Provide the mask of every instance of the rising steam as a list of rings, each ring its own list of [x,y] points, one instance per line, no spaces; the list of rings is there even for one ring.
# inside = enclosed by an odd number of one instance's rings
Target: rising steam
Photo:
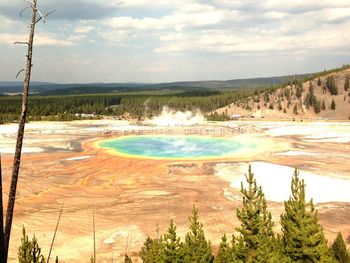
[[[150,120],[149,123],[158,126],[191,126],[199,124],[204,123],[206,120],[202,113],[198,110],[194,112],[190,111],[186,111],[184,112],[180,111],[176,111],[166,106],[164,106],[160,115]]]

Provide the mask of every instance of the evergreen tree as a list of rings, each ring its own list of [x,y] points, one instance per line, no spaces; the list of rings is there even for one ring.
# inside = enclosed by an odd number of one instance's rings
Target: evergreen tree
[[[184,254],[184,263],[204,263],[213,262],[214,258],[212,254],[212,250],[210,242],[206,241],[202,223],[199,221],[198,214],[198,210],[194,205],[193,207],[192,214],[189,218],[190,226],[190,232],[187,233],[185,237],[184,250],[183,248]]]
[[[298,115],[298,107],[296,103],[293,108],[293,113],[296,115]]]
[[[125,253],[124,262],[125,263],[132,263],[132,261],[130,257],[126,254]]]
[[[321,86],[322,84],[321,80],[322,79],[318,78],[317,83],[318,86]]]
[[[344,89],[346,91],[348,91],[350,88],[350,78],[348,75],[345,80]]]
[[[227,239],[226,235],[225,233],[221,240],[215,261],[217,263],[243,263],[243,261],[239,260],[236,255],[237,246],[236,243],[235,238],[236,237],[232,236],[232,240],[230,244]]]
[[[315,100],[314,105],[314,110],[316,114],[320,113],[321,109],[321,102],[319,100]]]
[[[39,246],[36,238],[34,234],[32,241],[31,242],[32,248],[31,252],[32,260],[33,263],[45,263],[45,259],[44,258],[42,254],[41,256],[41,248]]]
[[[151,263],[160,262],[161,260],[162,248],[161,244],[162,242],[162,238],[158,239],[154,239],[154,240],[149,237],[148,237],[145,242],[139,254],[139,255],[144,263]]]
[[[303,89],[302,84],[301,82],[298,82],[296,86],[296,97],[299,98],[302,96]]]
[[[291,188],[292,194],[288,201],[284,201],[285,211],[281,216],[281,224],[283,236],[281,241],[284,248],[284,254],[290,258],[292,262],[332,262],[328,249],[326,240],[321,226],[318,222],[318,216],[313,204],[312,199],[308,204],[305,200],[305,186],[304,181],[299,179],[299,172],[295,169]]]
[[[331,109],[334,110],[336,109],[336,104],[334,100],[334,98],[331,103]]]
[[[33,237],[32,241],[28,241],[30,240],[26,234],[24,226],[23,228],[23,235],[21,239],[21,245],[18,250],[18,259],[19,263],[45,263],[45,259],[44,258],[42,254],[41,256],[41,249],[38,244],[37,240],[35,236]]]
[[[274,251],[274,245],[277,243],[273,232],[273,225],[271,213],[267,211],[267,206],[264,194],[263,193],[261,187],[258,187],[250,166],[249,165],[248,175],[246,175],[247,184],[248,184],[247,188],[243,188],[243,182],[241,185],[241,191],[243,195],[243,205],[241,209],[237,209],[237,217],[241,222],[241,226],[236,229],[241,234],[238,238],[238,257],[245,262],[278,262],[278,251]]]
[[[172,219],[171,222],[167,232],[163,237],[163,245],[162,258],[162,262],[169,263],[181,262],[183,261],[182,250],[182,245],[180,241],[180,238],[177,237],[176,232],[176,227]]]
[[[31,258],[32,259],[31,255],[32,245],[27,235],[26,234],[24,226],[23,225],[22,233],[23,235],[21,239],[21,245],[18,250],[18,259],[19,263],[30,263],[32,262]]]
[[[326,85],[332,96],[333,95],[338,95],[338,88],[336,84],[335,80],[333,76],[329,76],[326,81]]]
[[[334,258],[340,263],[350,263],[350,257],[349,252],[346,247],[344,240],[341,233],[339,232],[331,247],[331,251],[333,255]]]

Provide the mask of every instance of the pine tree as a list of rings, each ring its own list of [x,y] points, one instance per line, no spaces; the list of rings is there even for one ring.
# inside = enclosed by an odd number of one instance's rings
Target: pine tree
[[[154,239],[154,240],[149,237],[148,237],[145,242],[139,254],[139,255],[144,263],[149,263],[160,262],[160,257],[162,253],[162,248],[161,244],[162,242],[162,238],[158,239]]]
[[[282,243],[285,255],[289,257],[292,262],[332,262],[328,249],[326,240],[321,226],[318,222],[318,214],[314,207],[312,200],[307,203],[305,200],[305,186],[304,181],[299,179],[299,172],[295,169],[291,188],[292,194],[288,201],[284,201],[285,212],[281,215],[282,239]]]
[[[314,110],[316,114],[320,113],[321,109],[321,102],[320,101],[316,99],[314,103]]]
[[[167,233],[163,235],[163,241],[162,245],[163,249],[162,254],[162,262],[169,263],[182,262],[183,260],[182,249],[182,245],[180,241],[180,238],[177,237],[176,232],[176,227],[172,219],[169,227]]]
[[[298,115],[298,107],[296,103],[293,108],[293,113],[296,115]]]
[[[303,89],[302,84],[301,82],[298,82],[296,86],[296,97],[299,98],[302,96]]]
[[[125,253],[124,262],[125,263],[132,263],[132,261],[130,257],[126,254]]]
[[[331,103],[331,109],[334,110],[336,109],[336,104],[334,100],[334,98]]]
[[[329,76],[326,81],[326,85],[332,96],[333,95],[338,95],[338,88],[336,84],[335,80],[333,76]]]
[[[32,241],[31,242],[32,248],[31,252],[32,260],[33,263],[45,263],[45,259],[44,258],[42,254],[41,256],[41,248],[39,246],[36,238],[34,234]]]
[[[345,80],[344,89],[346,91],[348,91],[350,88],[350,78],[348,75]]]
[[[273,225],[271,213],[267,211],[267,206],[264,194],[263,193],[261,187],[258,187],[250,166],[249,165],[248,175],[246,175],[247,184],[248,184],[247,188],[243,188],[243,182],[241,185],[241,192],[243,195],[243,205],[241,209],[237,209],[237,217],[241,222],[241,226],[236,229],[241,234],[238,238],[238,251],[237,251],[239,258],[245,262],[277,262],[278,256],[277,257],[278,251],[274,251],[274,246],[276,242],[273,231]]]
[[[204,263],[213,262],[214,258],[212,254],[212,250],[210,242],[206,241],[202,223],[199,220],[198,214],[198,210],[194,205],[193,207],[192,214],[189,218],[190,226],[190,232],[187,233],[185,237],[184,250],[183,248],[184,254],[184,263]]]
[[[22,231],[23,235],[21,239],[21,245],[18,250],[18,259],[19,263],[45,263],[45,259],[44,258],[42,254],[41,256],[41,249],[38,244],[37,240],[35,236],[33,237],[32,241],[28,241],[30,240],[26,234],[24,226]]]
[[[339,232],[331,247],[331,251],[333,255],[334,258],[340,263],[350,263],[350,257],[349,252],[346,247],[344,240],[341,233]]]
[[[237,247],[234,235],[232,235],[232,240],[230,244],[227,239],[226,234],[225,233],[221,240],[215,261],[217,263],[243,263],[243,261],[239,260],[237,257],[236,253]]]
[[[22,233],[23,235],[21,239],[21,245],[18,250],[18,259],[19,263],[31,263],[32,261],[31,255],[32,245],[27,235],[26,234],[24,226],[23,225]]]

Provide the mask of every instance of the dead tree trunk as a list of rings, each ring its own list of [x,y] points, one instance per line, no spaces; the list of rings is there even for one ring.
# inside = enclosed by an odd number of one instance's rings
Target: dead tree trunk
[[[19,122],[19,126],[17,136],[16,146],[12,172],[11,183],[7,208],[4,237],[5,243],[5,256],[6,262],[8,257],[9,243],[14,210],[18,177],[20,167],[22,146],[23,143],[24,131],[26,119],[29,92],[31,73],[32,63],[33,45],[34,35],[36,22],[37,6],[37,0],[32,0],[31,5],[32,13],[31,18],[29,38],[27,45],[28,46],[27,57],[25,72],[25,76],[23,88],[22,110]]]
[[[95,212],[94,203],[93,206],[93,262],[96,263],[96,242],[95,227]]]
[[[0,262],[6,262],[5,255],[5,248],[4,243],[5,245],[4,238],[4,224],[3,209],[3,205],[2,192],[3,194],[2,187],[2,173],[1,158],[1,154],[0,157]]]

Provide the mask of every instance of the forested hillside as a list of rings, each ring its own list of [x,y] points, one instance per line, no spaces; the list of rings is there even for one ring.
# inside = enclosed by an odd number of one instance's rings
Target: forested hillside
[[[350,90],[349,86],[350,70],[349,66],[346,65],[341,68],[321,73],[314,76],[303,81],[297,80],[290,81],[278,87],[272,87],[261,93],[255,93],[254,95],[235,102],[218,110],[217,113],[230,115],[235,114],[246,116],[274,118],[311,118],[334,119],[350,119]]]
[[[30,97],[29,116],[29,120],[70,120],[80,118],[74,114],[93,114],[96,118],[99,115],[106,115],[120,117],[126,113],[130,114],[132,118],[140,118],[150,117],[160,113],[162,109],[165,105],[177,110],[194,110],[199,109],[204,112],[210,112],[248,96],[252,95],[252,90],[221,91],[192,89],[185,91],[155,91],[109,94],[70,95],[62,96],[49,96],[33,95]],[[21,102],[21,96],[0,96],[0,123],[11,122],[16,121],[19,115]]]
[[[156,85],[145,87],[131,85],[127,87],[117,87],[122,91],[112,92],[116,87],[110,86],[102,87],[95,86],[60,89],[52,91],[46,91],[42,94],[34,94],[30,96],[29,120],[71,120],[89,117],[96,118],[105,115],[121,118],[127,116],[134,119],[143,119],[159,114],[164,106],[168,106],[176,110],[201,110],[211,120],[228,120],[233,115],[280,118],[313,118],[346,119],[350,118],[350,92],[349,85],[350,69],[348,65],[341,68],[316,74],[311,77],[300,78],[300,75],[286,80],[284,77],[276,78],[243,80],[237,83],[253,85],[254,81],[259,84],[268,81],[280,82],[283,78],[287,81],[282,84],[248,88],[220,89],[191,86],[195,83],[200,83],[205,86],[203,82],[191,82],[177,83],[177,86],[165,85]],[[21,101],[21,95],[11,96],[0,95],[0,123],[15,122],[19,116]],[[213,81],[205,84],[220,87],[219,82]],[[226,85],[231,81],[225,81]],[[99,89],[100,93],[96,93]]]
[[[43,95],[64,95],[105,93],[124,92],[128,92],[158,90],[184,90],[201,89],[228,90],[240,88],[252,88],[270,85],[279,85],[293,78],[303,79],[314,74],[298,74],[291,76],[267,77],[242,79],[226,80],[196,81],[168,82],[170,83],[96,83],[78,84],[80,83],[72,84],[61,84],[42,82],[31,82],[31,92]],[[23,83],[19,82],[0,82],[0,94],[5,93],[18,93],[22,91],[23,87]]]

